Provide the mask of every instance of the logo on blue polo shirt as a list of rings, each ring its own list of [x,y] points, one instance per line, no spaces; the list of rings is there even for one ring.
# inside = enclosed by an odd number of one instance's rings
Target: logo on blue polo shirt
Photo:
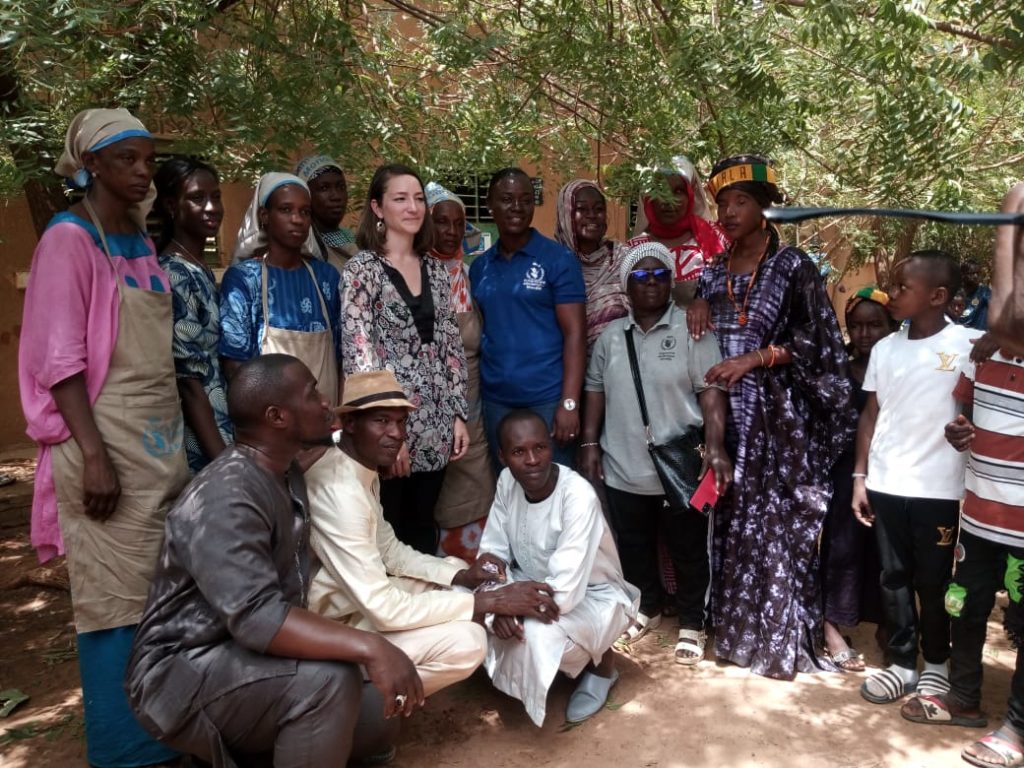
[[[527,271],[523,281],[523,286],[528,289],[533,290],[543,290],[546,284],[544,268],[536,262],[533,262]]]

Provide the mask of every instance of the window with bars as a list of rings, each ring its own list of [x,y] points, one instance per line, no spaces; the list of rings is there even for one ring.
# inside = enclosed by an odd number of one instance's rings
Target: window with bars
[[[493,224],[493,218],[486,203],[487,187],[489,176],[483,175],[478,175],[472,178],[471,183],[446,185],[455,194],[461,199],[466,208],[467,221],[474,224]]]
[[[467,222],[472,224],[484,234],[481,251],[497,240],[497,228],[486,201],[489,181],[493,172],[473,174],[467,182],[466,176],[450,177],[441,183],[460,198],[465,205]],[[534,190],[534,201],[537,206],[543,204],[543,177],[530,177]],[[458,177],[462,182],[450,180]],[[468,259],[473,259],[471,254]]]
[[[492,173],[488,172],[474,175],[468,183],[445,182],[444,185],[460,198],[466,206],[467,221],[474,224],[493,224],[494,221],[486,202],[488,184]],[[543,205],[543,177],[530,177],[534,190],[534,201],[536,205]]]

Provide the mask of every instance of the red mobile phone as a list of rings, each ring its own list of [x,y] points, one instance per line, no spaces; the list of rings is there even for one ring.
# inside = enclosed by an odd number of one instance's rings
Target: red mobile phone
[[[709,468],[692,496],[689,504],[699,512],[707,516],[715,507],[718,501],[719,497],[714,471]]]

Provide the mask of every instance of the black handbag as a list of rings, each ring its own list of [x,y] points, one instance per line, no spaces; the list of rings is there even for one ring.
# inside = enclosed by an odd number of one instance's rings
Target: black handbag
[[[669,506],[676,510],[686,509],[696,488],[703,463],[703,431],[692,426],[684,434],[673,438],[662,444],[656,444],[653,439],[631,328],[625,328],[626,343],[633,380],[635,385],[649,452]]]

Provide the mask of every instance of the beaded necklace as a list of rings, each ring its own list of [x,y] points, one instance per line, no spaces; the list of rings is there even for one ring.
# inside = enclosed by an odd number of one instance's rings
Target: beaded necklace
[[[748,323],[747,305],[755,283],[760,267],[768,254],[771,244],[771,238],[769,237],[764,249],[756,263],[741,306],[736,302],[733,289],[733,274],[731,270],[731,259],[736,246],[735,242],[729,246],[726,268],[726,283],[727,295],[737,313],[737,321],[740,326],[744,326]]]

